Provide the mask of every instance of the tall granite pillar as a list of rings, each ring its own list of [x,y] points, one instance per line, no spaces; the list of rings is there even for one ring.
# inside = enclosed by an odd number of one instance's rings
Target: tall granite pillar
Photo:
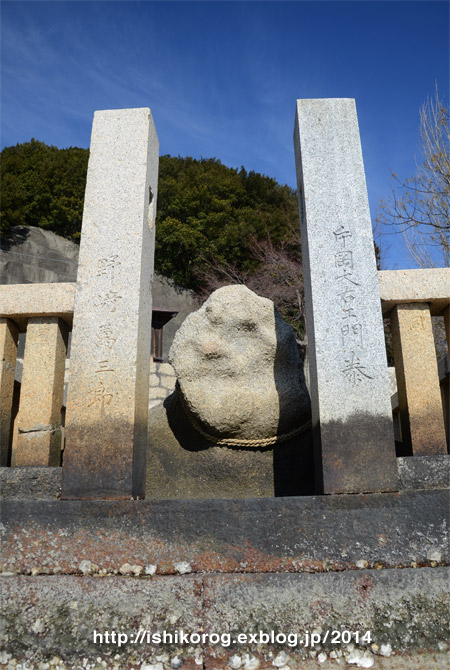
[[[62,498],[127,498],[144,497],[146,461],[151,325],[151,283],[153,274],[155,222],[159,145],[150,110],[142,108],[98,112],[94,115],[85,199],[74,315],[66,420],[66,445],[63,461]]]
[[[298,185],[305,291],[317,488],[325,493],[351,493],[395,490],[398,484],[386,354],[371,223],[355,103],[353,99],[298,100],[294,136]]]
[[[0,359],[1,363],[0,372],[0,466],[8,466],[9,447],[11,436],[11,426],[15,368],[17,352],[18,333],[18,329],[12,320],[5,318],[0,318]]]

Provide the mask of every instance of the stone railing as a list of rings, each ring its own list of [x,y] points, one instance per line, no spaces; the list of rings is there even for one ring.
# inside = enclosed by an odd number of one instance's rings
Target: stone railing
[[[1,465],[7,465],[10,460],[12,466],[59,466],[61,457],[63,419],[62,414],[64,379],[68,334],[72,327],[76,283],[34,284],[0,286],[0,348],[2,363],[0,382],[1,408],[0,422]],[[19,332],[26,332],[27,336],[20,392],[20,406],[14,383],[18,338]]]
[[[448,351],[450,348],[450,268],[440,269],[384,271],[378,273],[383,313],[390,321],[393,343],[402,439],[406,451],[413,456],[429,456],[447,453],[449,437],[449,375],[444,376],[441,389],[433,334],[431,316],[440,316],[444,318]]]
[[[3,363],[0,373],[1,408],[0,421],[1,466],[59,466],[61,459],[61,453],[64,443],[64,425],[65,403],[63,399],[64,383],[68,381],[68,370],[67,345],[73,322],[76,283],[0,285],[0,357]],[[163,401],[174,388],[175,378],[173,369],[167,362],[150,362],[149,408]],[[15,379],[15,374],[19,334],[27,332],[27,337],[20,386]]]
[[[157,180],[157,140],[149,109],[96,113],[91,146],[77,284],[9,285],[0,287],[0,347],[3,362],[0,380],[2,465],[14,465],[60,465],[63,436],[62,402],[68,332],[73,329],[63,474],[63,498],[127,498],[144,496],[149,388],[151,297],[149,290],[153,266],[155,204]],[[412,456],[447,454],[446,432],[430,316],[443,314],[449,339],[450,270],[376,272],[356,117],[353,101],[299,101],[296,141],[310,356],[313,433],[318,440],[316,467],[318,493],[356,493],[398,489],[392,416],[380,304],[391,320],[403,441]],[[27,331],[19,405],[14,405],[14,375],[18,333]],[[150,391],[150,401],[167,393],[159,388]],[[334,144],[335,165],[329,165],[330,142]],[[448,379],[445,400],[448,405]]]
[[[49,466],[60,465],[64,423],[63,388],[68,333],[72,328],[76,283],[0,285],[0,348],[3,364],[0,380],[2,465],[23,466]],[[382,311],[391,320],[402,441],[406,452],[416,456],[446,454],[449,436],[449,382],[448,367],[439,375],[430,316],[444,316],[448,344],[450,328],[449,318],[450,269],[387,271],[378,272]],[[150,383],[150,405],[166,396],[173,383],[173,372],[171,366],[153,363],[154,374]],[[17,390],[14,396],[14,371],[16,363],[18,336],[20,332],[27,332],[19,407]]]

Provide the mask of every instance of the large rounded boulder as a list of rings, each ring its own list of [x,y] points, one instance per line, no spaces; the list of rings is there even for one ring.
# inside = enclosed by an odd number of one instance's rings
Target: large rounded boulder
[[[177,332],[170,351],[169,359],[175,370],[177,378],[177,390],[188,417],[201,434],[220,444],[250,446],[264,446],[288,439],[301,431],[310,418],[310,402],[304,379],[302,363],[293,331],[284,321],[271,301],[256,294],[243,285],[231,285],[216,290],[198,311],[190,314]]]

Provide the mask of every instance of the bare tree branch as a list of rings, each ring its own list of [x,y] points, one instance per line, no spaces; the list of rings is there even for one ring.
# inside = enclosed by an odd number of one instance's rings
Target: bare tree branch
[[[437,265],[450,266],[450,134],[449,113],[440,97],[436,86],[435,96],[424,104],[420,111],[420,137],[421,161],[416,163],[416,174],[402,182],[394,172],[392,176],[396,182],[389,200],[379,202],[375,225],[391,226],[392,230],[403,235],[408,249],[412,257],[420,267],[431,267]]]

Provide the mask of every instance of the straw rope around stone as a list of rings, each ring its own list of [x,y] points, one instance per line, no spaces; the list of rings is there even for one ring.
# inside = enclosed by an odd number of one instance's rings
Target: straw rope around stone
[[[311,427],[311,420],[309,420],[301,426],[286,433],[266,438],[247,439],[229,438],[222,438],[211,435],[201,428],[197,421],[193,417],[189,410],[186,414],[193,428],[209,441],[219,446],[242,447],[261,448],[273,445],[287,441],[292,438],[297,436]]]

